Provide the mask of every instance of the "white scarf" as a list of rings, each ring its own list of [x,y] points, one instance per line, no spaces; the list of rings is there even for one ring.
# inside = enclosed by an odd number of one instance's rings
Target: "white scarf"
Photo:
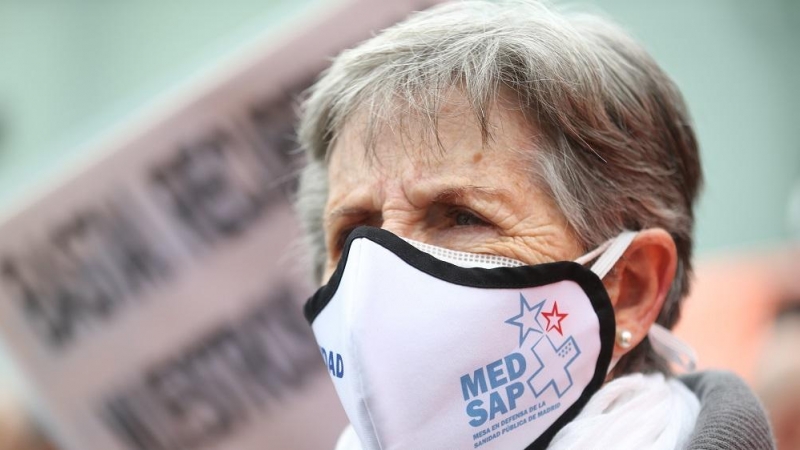
[[[618,378],[608,383],[595,394],[576,418],[559,431],[548,446],[548,450],[566,450],[596,448],[624,450],[643,449],[670,450],[683,448],[694,427],[700,408],[698,398],[680,382],[674,379],[666,380],[662,374],[634,374]],[[361,444],[352,427],[348,426],[337,441],[336,450],[362,450]]]
[[[662,374],[632,374],[611,381],[595,394],[576,418],[559,431],[548,446],[548,450],[561,450],[594,448],[671,450],[683,449],[693,429],[700,409],[699,399],[682,383],[674,379],[666,380]]]

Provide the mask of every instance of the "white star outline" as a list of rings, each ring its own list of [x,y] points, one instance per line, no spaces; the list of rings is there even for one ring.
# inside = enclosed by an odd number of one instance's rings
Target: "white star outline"
[[[519,327],[520,330],[519,345],[521,347],[528,335],[532,332],[543,335],[543,329],[539,319],[539,315],[544,306],[546,299],[532,306],[530,306],[526,298],[520,292],[520,313],[506,320],[505,323]]]

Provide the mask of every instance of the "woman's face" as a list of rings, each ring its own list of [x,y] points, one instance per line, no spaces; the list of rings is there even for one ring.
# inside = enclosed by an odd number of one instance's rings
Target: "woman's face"
[[[445,104],[438,125],[440,144],[434,139],[415,139],[425,133],[413,123],[402,132],[385,127],[378,136],[374,154],[365,149],[362,132],[363,122],[356,118],[344,129],[332,151],[329,164],[329,195],[324,214],[324,227],[328,249],[324,281],[329,278],[340,258],[343,244],[349,231],[360,225],[381,227],[399,236],[455,250],[506,256],[530,264],[573,259],[579,256],[583,251],[565,219],[549,196],[533,182],[531,165],[525,155],[536,151],[536,130],[525,123],[519,112],[498,106],[492,109],[489,120],[491,138],[484,146],[478,122],[459,93],[454,93]]]

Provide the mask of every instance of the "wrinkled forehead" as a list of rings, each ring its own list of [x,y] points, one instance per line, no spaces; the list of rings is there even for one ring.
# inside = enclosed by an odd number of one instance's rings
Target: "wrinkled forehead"
[[[351,163],[367,164],[375,169],[396,167],[403,161],[422,166],[439,164],[445,159],[462,156],[467,152],[471,158],[482,158],[492,152],[502,150],[517,153],[520,158],[527,158],[539,136],[538,129],[528,118],[513,94],[503,93],[481,105],[468,98],[460,88],[448,89],[431,107],[397,100],[380,108],[380,113],[370,104],[362,105],[345,120],[328,153],[328,159],[344,158]]]

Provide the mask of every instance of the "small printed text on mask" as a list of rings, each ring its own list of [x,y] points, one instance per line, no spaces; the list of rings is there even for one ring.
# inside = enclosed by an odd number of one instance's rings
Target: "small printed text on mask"
[[[321,353],[324,361],[332,377],[339,378],[344,378],[344,362],[341,354],[330,351],[326,351],[326,349],[320,346]]]

